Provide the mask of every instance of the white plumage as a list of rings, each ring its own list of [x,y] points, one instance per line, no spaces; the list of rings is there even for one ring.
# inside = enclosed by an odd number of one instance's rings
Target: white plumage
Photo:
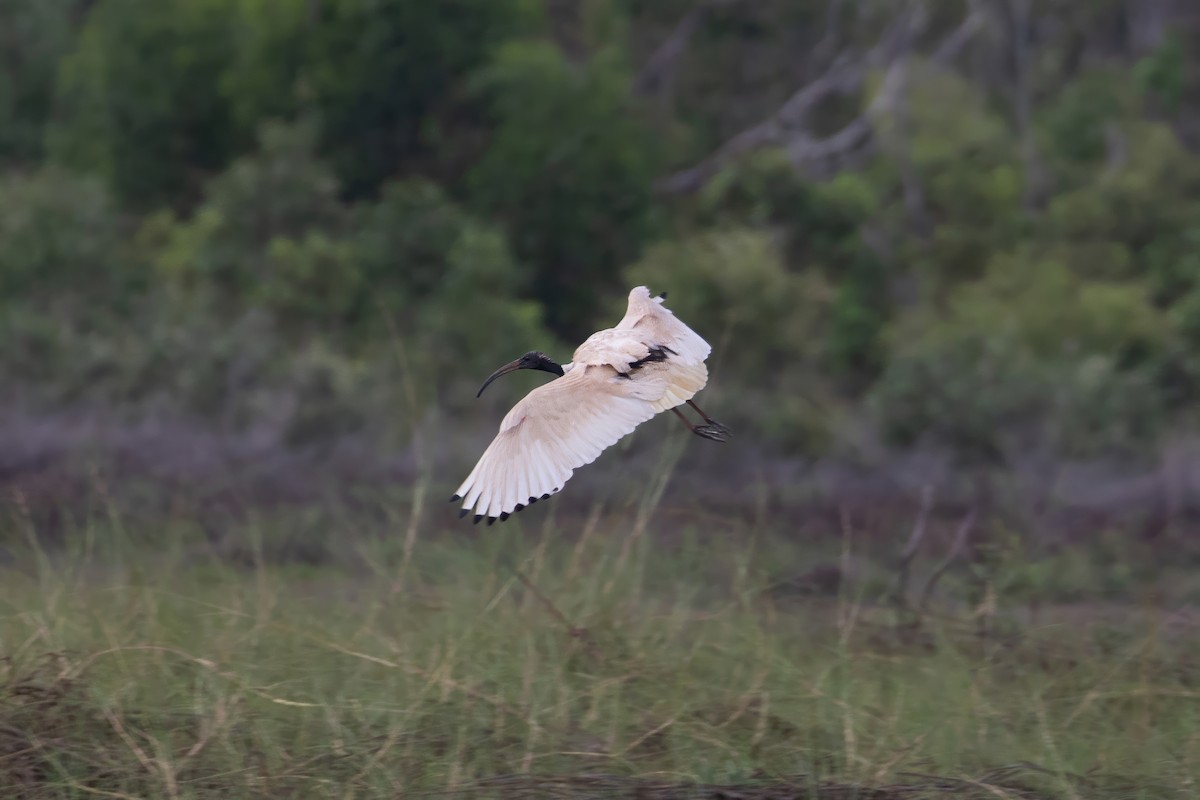
[[[723,442],[729,430],[700,412],[707,424],[693,425],[675,408],[689,401],[708,381],[705,360],[712,350],[708,343],[662,305],[664,295],[652,298],[647,287],[638,286],[629,293],[627,313],[616,327],[596,332],[577,348],[570,363],[559,366],[540,353],[532,352],[496,371],[479,391],[500,375],[523,367],[559,373],[558,378],[531,391],[504,417],[498,433],[451,501],[463,500],[461,517],[474,510],[476,522],[487,517],[489,524],[560,491],[575,469],[594,461],[603,451],[659,412],[672,409],[695,434]]]

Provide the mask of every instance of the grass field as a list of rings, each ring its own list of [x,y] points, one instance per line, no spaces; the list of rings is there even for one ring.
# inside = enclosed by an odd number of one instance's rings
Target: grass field
[[[1124,560],[1128,585],[1100,590],[1113,568],[1075,553],[1028,566],[1013,558],[971,583],[951,568],[921,615],[897,606],[889,597],[891,570],[869,565],[850,534],[807,549],[764,524],[713,523],[658,537],[651,502],[626,514],[600,513],[579,524],[556,521],[552,511],[504,526],[433,536],[421,532],[442,508],[407,510],[361,523],[352,515],[291,515],[246,521],[216,545],[187,520],[147,528],[98,511],[50,550],[17,504],[3,531],[10,562],[0,568],[0,794],[4,798],[366,798],[422,795],[459,797],[1166,798],[1195,796],[1200,775],[1200,617],[1190,610],[1198,589],[1181,567],[1170,591],[1144,592]],[[783,579],[824,563],[858,577],[804,593]],[[306,565],[280,542],[339,541],[337,559]]]

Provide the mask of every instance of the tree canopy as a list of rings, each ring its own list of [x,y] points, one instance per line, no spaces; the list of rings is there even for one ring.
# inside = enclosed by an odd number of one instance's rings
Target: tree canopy
[[[825,452],[871,439],[883,446],[938,445],[977,461],[1036,444],[1066,456],[1141,449],[1195,422],[1200,376],[1200,54],[1184,45],[1200,36],[1200,16],[1175,0],[1025,3],[1017,0],[542,2],[538,0],[5,0],[0,9],[0,291],[1,372],[45,403],[159,404],[231,424],[283,412],[300,438],[387,423],[388,387],[381,375],[424,375],[418,407],[461,404],[483,371],[528,349],[561,350],[618,318],[621,300],[636,281],[670,292],[673,306],[716,347],[714,390],[732,422],[782,453]]]

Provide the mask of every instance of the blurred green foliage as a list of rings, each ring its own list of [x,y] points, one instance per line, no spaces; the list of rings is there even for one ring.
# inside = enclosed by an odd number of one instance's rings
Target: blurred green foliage
[[[73,44],[72,18],[81,8],[85,0],[3,0],[0,4],[0,52],[5,55],[0,61],[0,166],[21,161],[38,159],[42,151],[44,125],[53,103],[55,78],[59,62]]]
[[[104,177],[120,198],[141,209],[165,202],[181,203],[193,198],[197,181],[204,172],[219,168],[234,154],[240,132],[233,126],[228,106],[220,90],[220,75],[233,60],[232,16],[236,0],[193,0],[180,4],[165,4],[150,0],[109,0],[94,4],[77,36],[75,46],[59,66],[56,112],[49,127],[49,148],[56,162]]]
[[[541,27],[538,4],[529,0],[453,0],[435,3],[389,0],[368,3],[363,0],[276,0],[272,2],[238,2],[241,26],[238,68],[225,72],[221,84],[241,125],[254,126],[265,114],[292,117],[304,111],[316,114],[322,121],[322,154],[332,162],[348,192],[355,196],[375,191],[383,181],[399,173],[423,171],[421,163],[444,144],[433,132],[447,125],[454,128],[454,114],[468,113],[463,94],[467,77],[490,61],[493,50],[512,37],[533,34]]]
[[[514,42],[499,51],[494,62],[475,77],[474,90],[488,100],[495,123],[494,138],[468,178],[475,207],[505,219],[517,255],[540,266],[533,295],[545,304],[551,325],[576,338],[586,336],[596,291],[620,291],[614,267],[632,259],[652,229],[651,183],[662,163],[652,131],[629,107],[629,71],[621,54],[609,49],[596,55],[584,64],[573,64],[551,43]]]
[[[93,179],[77,177],[54,167],[32,174],[13,173],[0,181],[0,297],[6,306],[81,301],[89,294],[108,287],[123,276],[117,253],[119,244],[117,208],[102,183]]]
[[[813,170],[785,148],[762,148],[723,162],[695,193],[662,193],[659,179],[703,160],[720,144],[771,113],[819,69],[826,35],[869,46],[894,11],[887,3],[827,20],[825,2],[725,4],[712,8],[668,67],[652,59],[690,3],[555,4],[523,0],[179,0],[0,0],[0,337],[0,375],[42,402],[183,410],[234,427],[267,418],[298,443],[367,427],[390,430],[401,393],[409,431],[424,409],[464,404],[490,369],[532,348],[569,360],[571,343],[615,321],[631,284],[670,291],[670,306],[713,344],[713,398],[746,435],[787,452],[819,453],[867,438],[902,447],[925,441],[986,462],[1034,446],[1065,455],[1137,451],[1194,424],[1200,381],[1200,165],[1195,139],[1197,61],[1184,26],[1137,48],[1122,3],[1036,8],[1036,26],[1049,33],[1028,57],[1029,113],[1022,113],[1010,38],[999,29],[973,43],[972,57],[946,64],[926,57],[960,19],[959,3],[937,3],[905,79],[902,102],[871,106],[885,73],[871,73],[862,89],[816,107],[809,134],[819,140],[871,107],[863,146]],[[813,53],[814,65],[796,66],[794,52]]]
[[[1151,305],[1145,285],[1134,282],[1084,281],[1057,262],[1027,251],[996,257],[981,278],[963,285],[950,296],[947,309],[933,320],[907,314],[894,329],[889,366],[872,390],[871,400],[892,437],[907,444],[923,436],[955,446],[976,460],[1001,457],[1005,447],[1020,453],[1039,446],[1080,454],[1132,448],[1134,452],[1163,429],[1162,408],[1147,371],[1146,355],[1164,350],[1173,334],[1170,324]]]

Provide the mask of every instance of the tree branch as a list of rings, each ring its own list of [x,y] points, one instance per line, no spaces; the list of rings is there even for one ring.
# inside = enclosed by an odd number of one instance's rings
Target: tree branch
[[[840,36],[840,18],[845,0],[829,0],[829,5],[826,14],[826,20],[825,29],[820,40],[814,45],[808,56],[808,64],[815,65],[824,62],[836,49]]]
[[[1107,155],[1105,168],[1102,174],[1103,178],[1109,178],[1118,173],[1125,167],[1129,159],[1129,143],[1120,124],[1111,120],[1106,123],[1104,131]]]
[[[966,19],[933,50],[929,60],[933,64],[944,66],[954,59],[974,37],[978,33],[985,28],[988,20],[987,9],[981,0],[968,0],[968,13]]]
[[[732,137],[715,152],[696,165],[659,181],[658,188],[668,193],[684,193],[698,190],[731,159],[770,144],[780,144],[789,129],[801,126],[810,112],[822,101],[831,96],[855,91],[860,87],[870,69],[885,55],[893,57],[896,40],[908,29],[909,15],[905,14],[884,35],[876,46],[863,58],[855,59],[844,53],[835,59],[828,69],[810,83],[798,90],[770,117]],[[855,130],[834,135],[855,140],[860,134]]]
[[[913,528],[901,554],[897,569],[897,576],[894,596],[898,605],[905,608],[908,603],[908,587],[911,564],[917,553],[928,529],[928,521],[933,506],[934,494],[932,485],[926,485],[922,490],[920,506]]]
[[[665,193],[689,193],[699,189],[732,160],[766,146],[784,146],[793,164],[799,169],[810,168],[821,161],[846,154],[863,145],[873,131],[872,123],[879,114],[896,109],[907,78],[907,63],[913,41],[926,22],[923,6],[918,5],[898,16],[868,53],[858,59],[842,52],[825,72],[797,91],[769,117],[731,137],[714,152],[696,164],[660,180],[655,187]],[[871,70],[887,64],[887,72],[880,90],[864,112],[834,134],[818,139],[805,130],[807,118],[820,103],[829,97],[858,91]],[[986,24],[986,10],[980,0],[969,0],[969,10],[963,22],[942,40],[932,53],[931,62],[941,65],[953,59]]]
[[[965,555],[969,536],[975,525],[978,515],[978,504],[973,504],[964,518],[960,523],[950,550],[946,557],[938,566],[930,576],[923,590],[919,605],[922,612],[927,609],[937,583],[949,568],[959,559]]]
[[[1028,209],[1033,209],[1038,203],[1045,181],[1032,128],[1032,91],[1029,78],[1030,31],[1032,12],[1032,0],[1009,0],[1008,11],[1012,33],[1012,47],[1011,54],[1014,78],[1014,110],[1026,177],[1023,194],[1023,205]]]
[[[740,0],[703,0],[682,17],[668,36],[650,57],[635,77],[632,84],[632,90],[635,95],[646,95],[658,90],[670,76],[679,60],[690,44],[692,38],[704,23],[713,9],[720,6],[732,4]]]
[[[867,139],[873,131],[872,122],[880,114],[894,109],[905,82],[907,71],[907,59],[902,56],[893,62],[886,73],[882,86],[863,113],[832,135],[818,140],[813,138],[803,131],[798,131],[785,144],[790,160],[797,169],[804,169],[810,165],[851,150]]]

